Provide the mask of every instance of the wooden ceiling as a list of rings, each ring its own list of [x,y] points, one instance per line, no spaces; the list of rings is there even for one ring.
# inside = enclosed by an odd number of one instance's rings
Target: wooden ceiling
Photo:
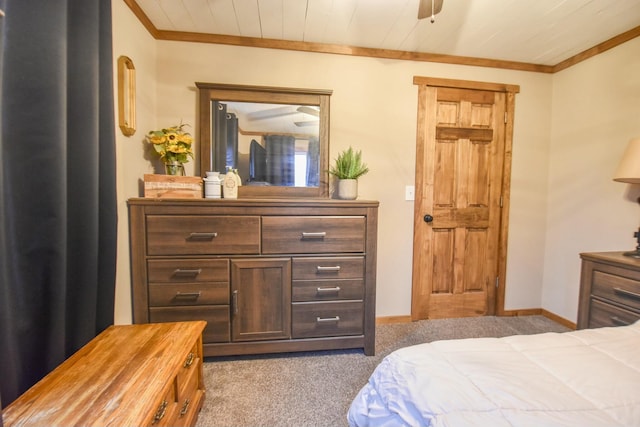
[[[122,0],[126,2],[153,36],[158,39],[216,43],[422,61],[453,63],[544,72],[555,72],[640,35],[640,0],[444,0],[443,8],[432,24],[429,19],[417,20],[419,0]]]

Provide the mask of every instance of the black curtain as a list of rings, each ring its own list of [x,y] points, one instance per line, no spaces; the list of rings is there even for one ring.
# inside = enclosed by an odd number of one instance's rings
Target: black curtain
[[[1,95],[1,104],[0,245],[0,385],[2,404],[6,406],[43,376],[113,322],[116,248],[115,134],[114,134],[111,0],[3,0],[4,8]]]
[[[238,149],[238,135],[239,129],[237,116],[233,113],[227,113],[227,104],[214,100],[212,114],[213,152],[213,170],[224,174],[229,166],[232,169],[237,169]]]
[[[295,139],[293,136],[279,135],[269,135],[265,137],[266,159],[267,170],[266,174],[267,181],[273,185],[292,186],[295,184]]]
[[[226,124],[227,108],[226,104],[217,101],[213,101],[212,117],[213,151],[212,171],[217,171],[224,174],[226,171],[227,157],[227,128]]]
[[[266,152],[265,148],[260,145],[254,138],[250,143],[249,166],[249,181],[254,182],[266,182]]]
[[[237,116],[233,113],[227,113],[226,118],[227,137],[226,154],[226,166],[231,167],[231,169],[238,169],[238,137],[239,131],[238,120]],[[222,170],[221,173],[225,173]]]
[[[316,138],[310,138],[308,142],[307,161],[307,170],[306,185],[309,187],[319,187],[319,163],[320,149],[319,140]]]

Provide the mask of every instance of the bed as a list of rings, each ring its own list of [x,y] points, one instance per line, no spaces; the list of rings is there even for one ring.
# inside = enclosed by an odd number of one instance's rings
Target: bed
[[[547,427],[555,426],[588,427],[640,426],[640,321],[628,326],[589,329],[560,333],[440,341],[403,348],[392,353],[383,359],[351,404],[347,417],[351,426],[425,426],[452,427],[471,426],[512,427],[516,426]]]

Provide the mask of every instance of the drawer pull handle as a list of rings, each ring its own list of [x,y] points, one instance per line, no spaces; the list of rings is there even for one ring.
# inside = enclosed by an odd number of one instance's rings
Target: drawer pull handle
[[[186,399],[181,409],[179,416],[182,417],[187,414],[189,407],[190,403],[190,399]]]
[[[238,290],[234,290],[233,293],[233,308],[234,314],[238,314]]]
[[[326,318],[317,317],[316,321],[317,323],[334,322],[338,322],[340,319],[339,315],[334,317]]]
[[[201,294],[200,290],[197,292],[191,292],[187,293],[177,292],[175,296],[176,299],[190,299],[197,300]]]
[[[326,232],[302,232],[302,240],[320,239],[324,239],[326,236]]]
[[[625,296],[637,299],[640,299],[640,294],[620,288],[616,287],[615,289],[614,287],[614,292],[622,295]]]
[[[617,325],[620,325],[625,326],[630,325],[630,323],[619,318],[620,317],[615,316],[611,316],[610,318],[613,323]]]
[[[175,270],[174,271],[173,275],[182,277],[186,276],[193,277],[197,276],[201,273],[202,269],[181,269],[179,268]]]
[[[316,268],[318,273],[329,272],[339,272],[341,268],[339,265],[337,266],[317,266]]]
[[[328,288],[323,288],[319,287],[317,288],[317,292],[321,293],[322,292],[338,292],[342,289],[338,286],[334,287]]]
[[[184,363],[183,367],[185,368],[189,368],[193,363],[195,359],[195,356],[193,352],[190,352],[187,357]]]
[[[196,240],[200,241],[202,240],[206,240],[210,241],[217,237],[217,232],[194,232],[189,234],[189,236],[187,240]]]
[[[155,415],[153,419],[152,424],[158,423],[164,416],[165,415],[168,403],[166,400],[163,400],[161,404],[159,406]]]

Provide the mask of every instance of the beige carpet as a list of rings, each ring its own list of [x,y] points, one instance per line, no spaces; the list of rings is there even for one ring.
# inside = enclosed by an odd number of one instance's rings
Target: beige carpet
[[[365,356],[361,350],[294,353],[226,358],[208,358],[204,366],[205,383],[207,395],[196,426],[229,427],[260,426],[270,427],[291,426],[347,426],[346,416],[350,403],[382,358],[398,348],[436,340],[481,337],[496,337],[520,334],[531,334],[551,331],[561,332],[569,329],[541,316],[525,316],[521,317],[492,317],[434,320],[378,326],[376,330],[376,356]]]

